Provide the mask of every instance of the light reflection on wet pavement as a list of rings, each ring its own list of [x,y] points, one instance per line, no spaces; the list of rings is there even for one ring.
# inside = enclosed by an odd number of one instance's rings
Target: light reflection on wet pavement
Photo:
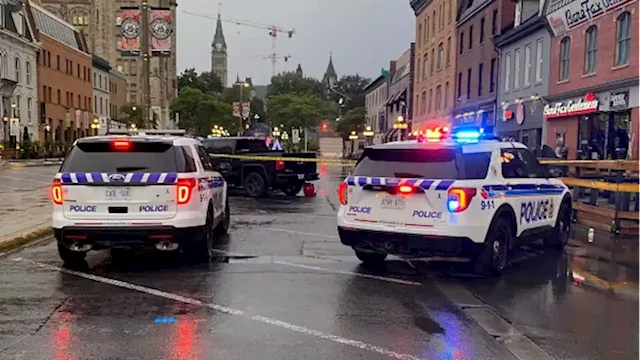
[[[135,254],[114,262],[108,252],[92,252],[80,274],[88,274],[89,278],[55,270],[62,266],[52,242],[22,250],[0,260],[0,359],[385,359],[394,358],[439,359],[514,359],[518,349],[504,344],[530,341],[552,359],[638,359],[638,334],[637,265],[627,263],[630,258],[575,242],[564,253],[548,252],[534,244],[519,251],[508,271],[501,278],[482,278],[471,275],[466,263],[406,262],[392,259],[382,269],[367,269],[361,266],[350,250],[339,243],[335,226],[336,188],[349,169],[321,165],[316,198],[290,198],[276,194],[267,199],[249,199],[236,194],[231,198],[232,224],[230,235],[218,239],[219,260],[210,264],[195,264],[181,257],[164,254]],[[45,170],[28,170],[39,172],[40,178],[25,173],[6,176],[48,180]],[[493,314],[485,324],[478,316],[478,309]],[[240,311],[242,315],[220,312],[214,305]],[[498,318],[512,326],[505,330],[491,322]],[[13,179],[12,187],[28,183]]]

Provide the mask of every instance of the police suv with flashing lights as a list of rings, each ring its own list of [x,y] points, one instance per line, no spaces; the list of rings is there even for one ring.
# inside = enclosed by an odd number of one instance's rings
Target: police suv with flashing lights
[[[487,274],[499,274],[507,264],[510,251],[521,242],[543,238],[546,245],[555,248],[563,248],[568,240],[571,223],[571,198],[568,188],[560,180],[553,177],[554,169],[544,167],[522,143],[499,141],[496,137],[477,130],[464,129],[450,133],[431,131],[416,141],[395,142],[368,147],[357,162],[353,173],[340,184],[338,193],[341,206],[337,216],[338,231],[342,243],[353,248],[358,258],[364,263],[379,264],[390,254],[411,258],[442,256],[466,258],[474,261],[476,271]]]
[[[181,247],[197,256],[209,258],[213,256],[212,244],[214,233],[227,233],[230,220],[226,183],[220,173],[214,171],[209,155],[198,140],[182,136],[184,131],[140,130],[136,133],[89,137],[76,140],[73,147],[55,177],[51,192],[53,204],[53,228],[60,256],[66,262],[70,263],[82,261],[90,249],[147,247],[167,251],[175,250]]]

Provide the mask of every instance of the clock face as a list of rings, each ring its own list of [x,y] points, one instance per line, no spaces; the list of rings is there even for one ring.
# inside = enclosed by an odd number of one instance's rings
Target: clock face
[[[221,50],[222,48],[222,44],[218,43],[215,45],[216,50]]]

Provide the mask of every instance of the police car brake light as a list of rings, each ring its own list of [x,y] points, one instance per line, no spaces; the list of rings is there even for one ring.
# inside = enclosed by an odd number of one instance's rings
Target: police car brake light
[[[128,140],[115,140],[112,142],[112,146],[117,150],[128,150],[131,146],[131,142]]]
[[[338,196],[339,202],[343,205],[347,205],[348,196],[347,193],[348,188],[348,184],[344,182],[343,182],[339,185],[338,192]]]
[[[476,194],[476,188],[452,188],[448,190],[447,203],[447,209],[451,212],[461,212],[467,209],[472,199]]]
[[[179,179],[177,185],[177,202],[179,205],[188,203],[189,202],[196,184],[196,178],[185,178],[183,179]]]
[[[61,180],[59,179],[54,179],[54,181],[51,190],[51,195],[53,203],[57,205],[62,205],[63,203],[63,194]]]
[[[408,194],[413,192],[413,187],[411,186],[406,185],[402,185],[398,187],[398,192],[402,193],[403,194]]]

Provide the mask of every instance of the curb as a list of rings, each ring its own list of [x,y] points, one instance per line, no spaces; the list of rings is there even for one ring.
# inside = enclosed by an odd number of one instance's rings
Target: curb
[[[0,240],[0,253],[5,253],[44,237],[47,236],[53,235],[53,230],[50,224],[47,224],[34,227],[20,235],[5,238]]]
[[[618,296],[638,301],[640,298],[637,284],[621,283],[612,283],[597,277],[587,272],[581,271],[571,271],[571,277],[575,286],[583,286],[601,291],[609,292]]]

